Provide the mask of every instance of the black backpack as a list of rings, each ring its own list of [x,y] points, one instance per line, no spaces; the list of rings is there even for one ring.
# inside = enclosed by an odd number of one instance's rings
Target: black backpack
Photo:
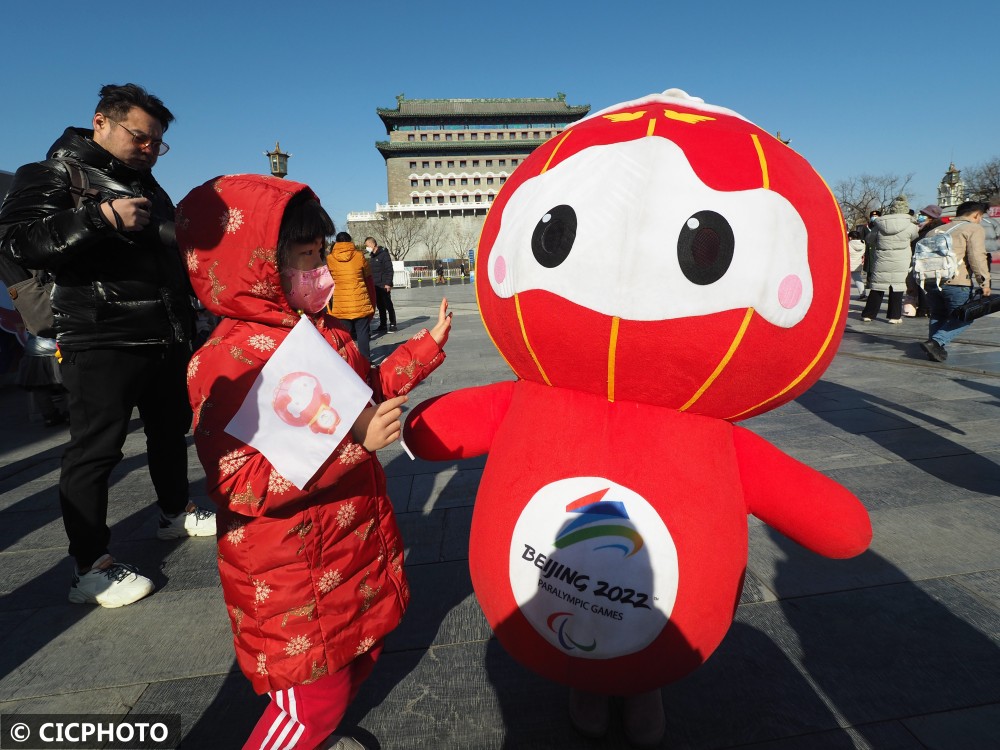
[[[27,330],[36,336],[48,338],[54,336],[54,319],[51,303],[51,295],[53,284],[52,276],[47,271],[26,269],[4,253],[0,252],[0,277],[7,287],[8,293]],[[65,159],[54,159],[66,169],[70,179],[70,191],[73,196],[75,207],[79,208],[85,200],[98,197],[98,191],[90,189],[88,177],[82,167],[76,161]]]

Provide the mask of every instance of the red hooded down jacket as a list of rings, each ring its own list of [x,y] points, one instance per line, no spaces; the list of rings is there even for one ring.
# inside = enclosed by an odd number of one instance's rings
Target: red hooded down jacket
[[[275,255],[283,210],[293,195],[310,188],[290,181],[257,175],[222,176],[191,191],[179,206],[177,231],[194,289],[207,309],[226,318],[191,360],[188,372],[189,395],[195,414],[195,444],[206,473],[208,493],[218,506],[218,563],[239,665],[259,694],[306,683],[336,671],[373,646],[398,624],[409,599],[403,569],[403,545],[386,491],[385,475],[377,458],[348,436],[301,492],[277,472],[262,454],[224,432],[265,363],[298,320],[282,293]],[[376,401],[407,392],[442,362],[445,355],[425,328],[374,369],[362,356],[348,334],[320,315],[314,322],[321,333],[374,389]]]

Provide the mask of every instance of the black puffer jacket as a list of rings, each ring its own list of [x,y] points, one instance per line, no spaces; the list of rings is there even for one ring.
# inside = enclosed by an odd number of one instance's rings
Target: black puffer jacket
[[[393,286],[393,274],[394,274],[391,255],[385,248],[378,246],[378,252],[372,254],[369,260],[369,264],[372,274],[374,283],[376,287]]]
[[[29,164],[19,168],[0,211],[0,253],[8,254],[25,267],[50,271],[56,279],[52,299],[58,343],[65,350],[189,342],[194,318],[186,270],[172,235],[175,209],[169,198],[149,172],[133,170],[92,140],[92,131],[69,127],[50,149],[47,161]],[[102,219],[98,203],[111,197],[148,197],[152,203],[150,226],[139,232],[117,232]],[[75,208],[69,173],[59,159],[78,161],[99,196]]]

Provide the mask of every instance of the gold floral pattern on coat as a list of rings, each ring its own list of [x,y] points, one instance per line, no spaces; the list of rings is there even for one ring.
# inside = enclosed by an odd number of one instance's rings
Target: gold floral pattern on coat
[[[275,339],[263,333],[259,333],[251,336],[246,340],[249,346],[258,351],[265,352],[273,351],[277,345]]]
[[[316,601],[311,601],[305,605],[288,610],[285,614],[280,627],[286,627],[286,626],[290,617],[306,617],[307,621],[312,621],[316,607]]]
[[[359,590],[362,600],[361,612],[366,612],[370,607],[381,590],[382,586],[374,588],[367,584],[367,578],[371,572],[366,572],[359,585]]]
[[[265,653],[261,652],[257,654],[257,666],[256,673],[262,675],[269,675],[266,664],[267,664],[267,658]]]
[[[268,481],[268,492],[275,494],[284,494],[293,488],[292,483],[278,472],[272,468]]]
[[[220,227],[224,230],[226,234],[235,234],[244,223],[244,213],[241,209],[235,208],[228,208],[219,219]]]
[[[363,527],[356,529],[354,533],[362,539],[366,541],[373,531],[376,524],[375,519],[370,519]]]
[[[229,524],[227,531],[224,537],[226,541],[235,546],[243,542],[245,535],[245,531],[246,523],[243,522],[237,519],[232,519]]]
[[[258,247],[251,251],[248,261],[248,267],[253,267],[255,261],[259,260],[263,262],[270,262],[276,265],[277,252],[275,248],[268,248]]]
[[[259,604],[265,602],[269,597],[272,592],[271,588],[263,579],[255,579],[251,577],[250,581],[253,585],[255,589],[255,603]]]
[[[201,400],[197,406],[193,410],[193,428],[198,434],[207,435],[211,434],[207,429],[202,428],[202,413],[207,403],[207,396],[202,396]]]
[[[267,280],[258,280],[250,286],[250,292],[255,296],[267,299],[277,299],[280,292],[280,288],[272,282]]]
[[[301,555],[305,547],[305,538],[308,533],[312,531],[313,527],[313,522],[310,520],[306,520],[294,526],[286,533],[286,537],[294,534],[298,536],[301,542],[296,554]]]
[[[222,478],[230,477],[250,459],[249,452],[243,449],[235,449],[222,455],[219,460],[219,471]]]
[[[318,582],[318,587],[323,594],[328,593],[341,584],[343,579],[339,569],[324,571]]]
[[[244,617],[244,613],[238,606],[232,606],[232,618],[234,626],[234,635],[239,636],[241,631],[241,625]]]
[[[328,669],[325,665],[323,666],[318,665],[314,659],[312,662],[311,675],[303,681],[303,684],[309,684],[328,674]]]
[[[413,359],[405,366],[400,365],[395,367],[395,375],[400,376],[405,375],[407,378],[412,379],[417,371],[425,367],[426,366],[417,359]]]
[[[352,442],[348,442],[343,444],[340,450],[338,459],[340,463],[347,465],[352,465],[361,462],[365,457],[366,451],[362,445]]]
[[[221,261],[217,260],[209,267],[208,275],[211,283],[211,290],[210,294],[213,303],[218,306],[220,304],[219,299],[219,295],[228,287],[220,281],[216,273],[216,269]]]
[[[355,519],[357,512],[353,502],[347,502],[339,508],[336,515],[336,521],[339,528],[343,529],[349,526]]]
[[[286,642],[284,649],[285,653],[289,656],[295,656],[303,654],[310,648],[312,644],[309,638],[305,635],[295,635]]]
[[[229,498],[229,502],[231,506],[245,505],[252,509],[257,509],[262,503],[262,499],[257,496],[254,492],[252,486],[248,483],[244,492],[231,492]]]
[[[254,365],[255,361],[246,355],[242,348],[234,345],[230,347],[230,355],[236,360],[244,364],[250,365]]]

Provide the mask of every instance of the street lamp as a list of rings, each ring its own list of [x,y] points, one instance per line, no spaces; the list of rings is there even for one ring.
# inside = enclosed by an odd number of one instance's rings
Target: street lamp
[[[284,153],[280,150],[280,144],[276,141],[275,149],[272,151],[264,152],[269,160],[271,174],[276,177],[282,178],[286,176],[288,172],[288,160],[292,154]]]

